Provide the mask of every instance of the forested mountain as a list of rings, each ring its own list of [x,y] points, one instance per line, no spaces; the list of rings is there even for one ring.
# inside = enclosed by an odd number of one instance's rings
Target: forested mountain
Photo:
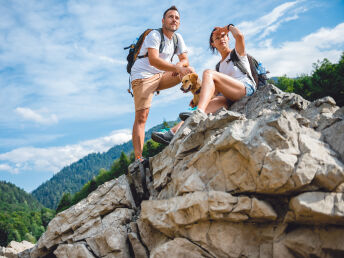
[[[135,157],[132,151],[129,157],[123,152],[122,152],[119,158],[114,161],[110,169],[110,170],[101,169],[98,175],[94,177],[81,188],[81,190],[72,195],[73,194],[68,193],[64,193],[57,207],[56,212],[57,213],[69,208],[88,196],[92,192],[99,186],[106,182],[118,177],[126,173],[129,164],[134,161]],[[144,143],[143,149],[143,156],[146,158],[152,157],[162,151],[166,146],[155,142],[153,140],[149,140]]]
[[[90,154],[69,166],[65,167],[59,172],[55,174],[52,178],[41,185],[31,193],[31,194],[45,206],[55,210],[64,192],[67,193],[73,194],[79,191],[83,186],[85,184],[98,174],[101,169],[109,170],[114,161],[119,158],[122,152],[129,154],[133,149],[131,140],[128,142],[115,146],[103,153],[94,153]],[[159,130],[165,126],[161,124],[150,129],[146,134],[146,140],[149,139],[152,131]],[[172,124],[175,122],[170,122],[167,124]]]
[[[44,207],[32,196],[21,189],[10,183],[0,181],[0,246],[5,246],[12,240],[21,241],[26,240],[34,243],[41,235],[45,231],[45,227],[55,214],[55,212]]]
[[[2,181],[0,181],[0,210],[1,212],[10,211],[16,211],[30,209],[35,210],[43,208],[43,205],[36,200],[33,196],[27,193],[23,190],[17,187],[13,184],[8,182]]]

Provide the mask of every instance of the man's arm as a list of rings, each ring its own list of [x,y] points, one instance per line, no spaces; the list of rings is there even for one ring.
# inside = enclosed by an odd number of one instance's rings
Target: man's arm
[[[160,70],[167,71],[175,72],[181,74],[179,75],[184,76],[186,74],[190,73],[193,71],[191,69],[187,67],[183,67],[185,63],[186,64],[188,65],[188,59],[186,53],[181,53],[183,54],[178,55],[180,61],[176,64],[173,64],[168,62],[164,60],[159,57],[159,52],[157,49],[153,48],[148,48],[148,57],[150,64]]]
[[[182,54],[178,55],[179,61],[176,65],[180,66],[187,67],[189,66],[189,62],[188,58],[187,53],[180,53]]]

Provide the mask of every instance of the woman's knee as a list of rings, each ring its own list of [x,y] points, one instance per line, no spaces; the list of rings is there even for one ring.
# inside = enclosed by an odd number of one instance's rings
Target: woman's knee
[[[206,69],[203,73],[203,77],[213,77],[214,71],[210,69]]]

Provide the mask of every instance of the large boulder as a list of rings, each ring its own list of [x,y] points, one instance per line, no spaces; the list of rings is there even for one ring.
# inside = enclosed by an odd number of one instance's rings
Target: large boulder
[[[119,178],[105,183],[99,187],[86,198],[70,208],[58,214],[49,224],[46,231],[40,239],[31,253],[31,257],[43,257],[53,252],[58,257],[92,257],[111,255],[118,257],[129,257],[129,250],[126,242],[127,238],[127,228],[133,216],[135,207],[135,203],[131,194],[130,187],[124,175]]]
[[[104,184],[78,204],[58,214],[50,223],[47,230],[30,253],[32,257],[54,256],[62,257],[344,257],[344,147],[344,109],[337,107],[333,99],[329,97],[310,102],[297,95],[283,92],[270,84],[251,96],[238,101],[228,110],[222,109],[214,114],[206,115],[201,112],[196,112],[186,120],[171,142],[161,153],[150,159],[149,167],[130,166],[128,175]]]

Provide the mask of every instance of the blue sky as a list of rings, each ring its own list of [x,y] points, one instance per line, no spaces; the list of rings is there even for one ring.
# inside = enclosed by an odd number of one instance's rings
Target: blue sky
[[[34,0],[22,1],[0,0],[0,180],[9,181],[28,191],[32,191],[62,168],[90,153],[107,151],[111,146],[130,140],[134,114],[133,100],[127,92],[128,76],[125,69],[127,52],[122,50],[147,28],[160,28],[163,11],[173,4],[180,9],[181,25],[179,30],[188,46],[190,63],[200,75],[205,68],[213,68],[219,59],[218,55],[212,55],[208,48],[208,36],[213,27],[233,23],[244,33],[248,52],[264,63],[273,76],[285,75],[294,76],[311,72],[313,63],[326,57],[333,62],[337,62],[344,48],[344,1],[325,1],[312,0],[298,1],[211,1],[207,0],[193,1],[134,1],[60,1],[38,1]],[[175,120],[180,112],[187,110],[191,96],[183,93],[176,87],[154,97],[146,129],[166,120]]]

